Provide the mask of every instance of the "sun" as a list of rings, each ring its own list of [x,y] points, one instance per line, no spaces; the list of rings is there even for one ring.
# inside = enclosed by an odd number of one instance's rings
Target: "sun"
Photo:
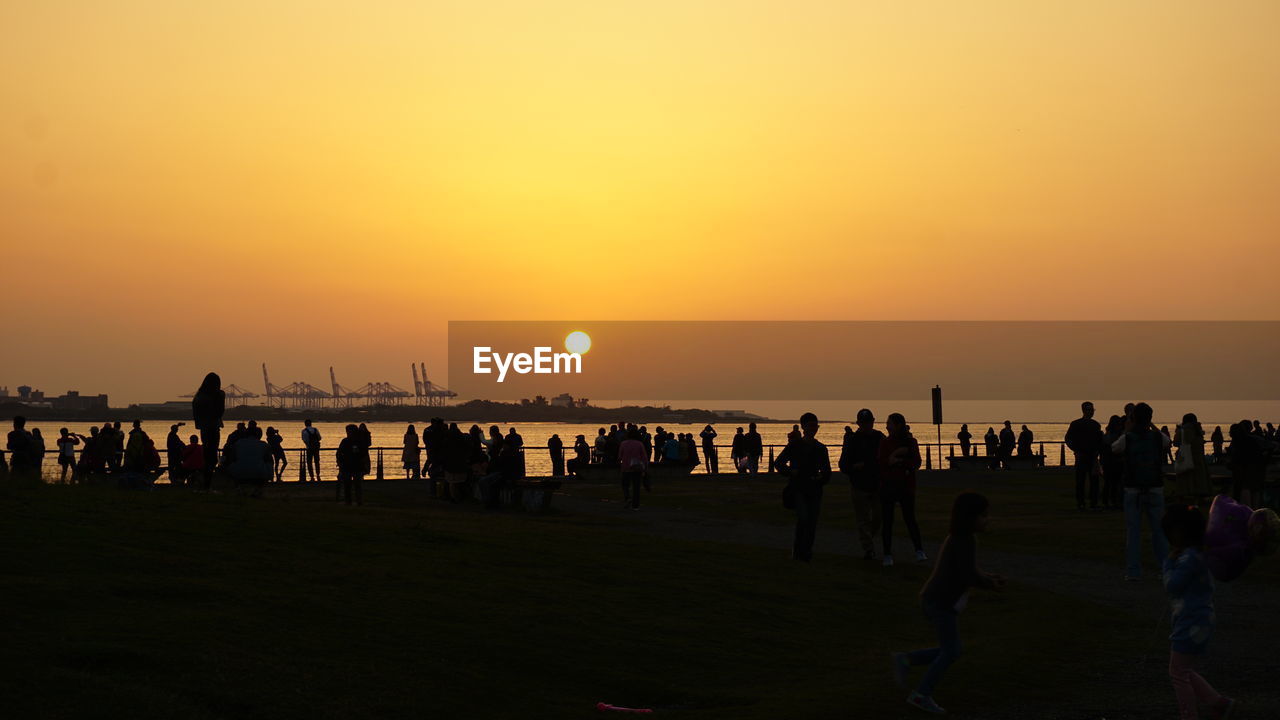
[[[592,342],[590,336],[586,333],[582,331],[573,331],[566,336],[565,341],[565,347],[569,352],[583,355],[587,353],[591,347]]]

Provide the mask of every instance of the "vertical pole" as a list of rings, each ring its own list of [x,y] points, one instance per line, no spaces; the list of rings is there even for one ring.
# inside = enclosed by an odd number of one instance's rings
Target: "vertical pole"
[[[926,445],[926,450],[925,469],[928,470],[932,469],[931,450],[931,446]]]
[[[298,464],[299,472],[299,482],[307,482],[306,454],[306,450],[304,449],[299,451],[299,460]]]
[[[383,449],[378,447],[377,456],[376,479],[380,481],[384,479],[384,470]]]
[[[1060,445],[1060,466],[1066,466],[1065,449],[1065,442]]]
[[[768,466],[765,472],[768,474],[772,474],[774,471],[774,449],[773,445],[769,445],[769,459]]]

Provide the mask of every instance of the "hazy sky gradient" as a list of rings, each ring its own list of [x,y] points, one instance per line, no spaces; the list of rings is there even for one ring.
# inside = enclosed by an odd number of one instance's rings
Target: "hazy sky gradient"
[[[1280,43],[1280,3],[1269,0],[1224,3],[1139,1],[926,3],[709,0],[485,2],[41,2],[0,4],[0,268],[7,305],[0,384],[110,392],[118,400],[163,400],[192,389],[207,368],[260,392],[262,360],[280,386],[298,378],[322,384],[332,363],[348,387],[383,379],[408,387],[410,360],[443,374],[448,319],[1280,319],[1274,290],[1280,258]]]

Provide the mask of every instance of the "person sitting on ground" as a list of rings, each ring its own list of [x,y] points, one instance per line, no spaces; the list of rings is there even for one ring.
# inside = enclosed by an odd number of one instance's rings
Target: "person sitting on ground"
[[[682,442],[676,433],[670,433],[664,447],[663,464],[677,465],[680,463]]]
[[[205,458],[204,449],[199,440],[199,435],[192,434],[189,439],[189,443],[184,447],[182,455],[181,464],[182,470],[186,477],[191,478],[195,478],[197,474],[203,472],[205,465]]]
[[[569,477],[575,477],[590,464],[591,449],[585,439],[585,435],[580,434],[575,437],[573,449],[576,456],[568,460],[566,464],[566,470]]]
[[[685,464],[696,468],[700,463],[697,447],[697,443],[692,433],[687,433],[684,435],[685,451]]]
[[[142,428],[140,420],[134,420],[130,431],[123,461],[123,468],[126,472],[139,473],[147,473],[160,467],[160,459],[153,442],[149,436]]]
[[[232,461],[227,468],[238,486],[247,486],[252,496],[257,497],[261,495],[263,488],[274,476],[270,446],[264,441],[261,428],[246,429],[237,439],[232,454]]]
[[[910,667],[923,665],[928,667],[916,688],[907,698],[908,705],[939,715],[945,712],[934,700],[933,693],[948,668],[961,655],[957,616],[967,605],[970,587],[1000,590],[1007,584],[1001,575],[980,571],[976,558],[976,535],[985,531],[988,525],[989,502],[984,495],[967,491],[956,498],[952,507],[949,534],[942,544],[936,564],[920,595],[921,604],[939,639],[938,647],[906,653],[892,653],[891,658],[892,672],[899,686],[906,688]]]

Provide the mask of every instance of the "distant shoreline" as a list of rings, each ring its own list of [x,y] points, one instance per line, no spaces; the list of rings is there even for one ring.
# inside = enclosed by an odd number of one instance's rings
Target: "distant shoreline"
[[[449,421],[522,422],[542,422],[564,424],[613,423],[620,421],[640,423],[780,423],[789,421],[760,417],[726,416],[707,410],[638,406],[569,408],[539,405],[525,406],[484,401],[474,401],[464,404],[437,407],[416,405],[337,408],[276,408],[251,405],[228,407],[224,416],[225,420],[298,421],[309,419],[318,422],[371,422],[424,421],[436,417]],[[190,405],[177,403],[161,407],[132,407],[89,410],[76,412],[8,403],[0,406],[0,414],[7,416],[22,415],[32,420],[52,420],[72,422],[92,422],[145,420],[168,420],[191,417]]]

